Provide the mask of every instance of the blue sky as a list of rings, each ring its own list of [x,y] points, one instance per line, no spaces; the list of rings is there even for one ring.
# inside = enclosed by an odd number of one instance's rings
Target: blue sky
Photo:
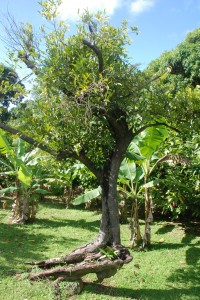
[[[200,27],[200,0],[63,0],[63,5],[60,10],[62,19],[68,20],[75,23],[78,8],[87,8],[92,11],[100,10],[105,8],[110,16],[110,20],[113,25],[119,25],[123,19],[127,19],[132,27],[135,25],[139,27],[140,34],[137,36],[133,35],[133,44],[129,49],[129,53],[135,63],[141,63],[141,67],[145,67],[149,62],[157,57],[166,50],[171,50],[185,38],[188,32]],[[2,21],[4,16],[8,12],[13,15],[17,22],[30,22],[36,27],[42,24],[42,19],[38,12],[39,8],[38,0],[0,0],[0,16]],[[3,62],[6,54],[3,43],[0,41],[0,62]]]

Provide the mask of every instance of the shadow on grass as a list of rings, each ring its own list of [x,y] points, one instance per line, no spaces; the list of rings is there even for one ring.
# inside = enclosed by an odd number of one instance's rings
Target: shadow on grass
[[[53,202],[50,200],[43,200],[45,201],[41,201],[39,204],[40,206],[45,208],[45,207],[49,209],[66,209],[66,204],[64,203],[57,202]]]
[[[160,228],[154,233],[157,234],[165,234],[171,232],[177,226],[183,228],[184,231],[185,229],[186,238],[188,234],[191,238],[191,236],[200,236],[200,222],[194,221],[195,222],[191,222],[175,223],[167,223],[163,225],[164,226]]]
[[[47,259],[47,255],[49,248],[53,247],[54,248],[58,245],[67,245],[67,248],[75,246],[81,242],[81,240],[74,238],[66,238],[47,233],[41,233],[34,228],[34,234],[31,229],[32,224],[26,225],[16,225],[4,224],[0,223],[0,274],[11,274],[17,272],[26,271],[28,267],[24,262],[29,261]],[[42,224],[42,221],[39,223]],[[66,250],[67,255],[67,249]]]
[[[25,261],[48,259],[48,253],[51,248],[58,248],[67,245],[66,254],[69,252],[67,249],[75,247],[76,249],[78,244],[82,245],[82,238],[77,235],[75,236],[64,237],[56,234],[57,230],[66,230],[70,227],[77,231],[81,229],[93,232],[98,232],[100,222],[86,219],[70,219],[62,220],[56,217],[52,216],[51,219],[43,218],[38,218],[32,223],[25,225],[15,225],[0,223],[0,272],[10,272],[10,269],[20,270],[24,271],[29,267],[24,264]],[[48,208],[55,209],[65,207],[62,205],[48,203]],[[8,216],[9,211],[2,211],[2,216],[4,217]],[[60,256],[59,252],[56,256]],[[42,206],[45,208],[46,204]],[[69,215],[70,217],[70,210]]]
[[[186,251],[186,264],[188,265],[183,265],[183,267],[175,270],[174,271],[168,279],[169,282],[176,282],[180,284],[180,283],[187,286],[191,286],[190,290],[190,294],[188,294],[192,300],[192,296],[195,296],[200,295],[200,249],[199,244],[200,246],[200,242],[199,240],[194,243],[194,241],[191,245],[192,240],[196,238],[195,234],[194,236],[194,231],[192,231],[192,234],[187,233],[190,231],[185,230],[185,236],[183,237],[181,246],[189,248]]]
[[[186,262],[188,265],[192,265],[196,266],[198,263],[200,266],[200,248],[199,248],[195,246],[194,246],[190,248],[186,251]],[[200,284],[200,281],[199,282]]]
[[[184,224],[185,226],[185,231],[186,235],[191,235],[195,236],[193,235],[200,237],[200,222],[193,222]]]
[[[191,244],[190,246],[190,242],[195,238],[193,237],[188,237],[187,240],[188,241],[186,244],[186,242],[179,244],[181,243],[165,243],[167,242],[162,243],[158,242],[154,242],[153,244],[149,246],[147,251],[152,251],[164,249],[168,250],[173,249],[180,249],[189,246],[191,247],[186,251],[186,259],[187,261],[187,256],[190,257],[191,257],[191,255],[187,255],[187,253],[192,252],[190,253],[195,252],[191,250],[194,248],[195,248],[196,253],[193,253],[194,257],[193,255],[192,259],[197,259],[195,258],[198,251],[199,254],[200,250],[199,248],[192,247],[195,245],[197,246],[200,245],[200,241],[199,241],[194,244]]]
[[[163,225],[164,226],[160,228],[154,233],[157,234],[166,234],[172,232],[177,226],[182,228],[181,229],[185,232],[185,234],[181,241],[181,245],[180,243],[165,243],[167,242],[162,243],[158,243],[154,242],[149,248],[149,250],[169,249],[175,249],[182,248],[187,246],[191,246],[192,247],[194,245],[192,241],[198,237],[199,235],[198,233],[200,229],[200,223],[195,222],[195,227],[193,227],[193,223],[183,224],[178,223],[176,224],[172,224],[168,223]],[[200,245],[200,240],[196,242],[195,245]],[[193,251],[191,249],[190,247],[189,251]],[[196,250],[196,251],[200,251],[200,250]]]
[[[169,283],[169,289],[171,284],[174,286],[177,283],[178,286],[187,287],[189,288],[175,288],[167,290],[140,290],[141,299],[155,300],[160,299],[175,299],[180,300],[184,295],[190,297],[190,299],[199,299],[200,291],[200,240],[198,239],[196,240],[197,236],[199,235],[194,233],[198,233],[199,224],[196,224],[196,228],[193,228],[188,225],[185,226],[181,224],[167,224],[158,230],[156,233],[160,234],[164,234],[172,231],[177,225],[184,228],[185,236],[182,238],[181,243],[153,243],[149,250],[152,251],[164,249],[169,250],[185,248],[185,259],[186,263],[180,268],[174,270],[167,280]]]
[[[165,234],[171,232],[175,227],[175,225],[173,224],[165,224],[164,226],[158,229],[155,233],[156,234]]]
[[[39,225],[40,228],[49,227],[56,228],[61,227],[65,227],[69,226],[75,228],[79,227],[80,228],[86,229],[91,231],[98,232],[99,226],[99,221],[88,221],[84,219],[76,220],[67,219],[63,221],[61,221],[56,218],[52,218],[53,220],[42,218],[38,219],[36,219],[34,223],[35,224]]]
[[[60,202],[48,200],[47,199],[43,201],[40,201],[39,205],[42,207],[50,209],[60,209],[69,210],[71,209],[79,211],[91,211],[95,213],[95,214],[99,214],[101,211],[101,209],[97,209],[99,208],[93,210],[91,209],[85,209],[85,204],[80,205],[76,205],[70,204],[68,208],[65,202]]]
[[[193,296],[199,297],[198,296],[200,293],[200,288],[179,289],[175,288],[171,289],[170,286],[168,290],[154,289],[141,289],[137,290],[126,288],[112,287],[106,286],[102,284],[86,283],[85,286],[85,290],[88,292],[92,292],[96,294],[109,296],[110,298],[114,298],[121,297],[124,299],[132,299],[159,300],[180,300],[184,295],[192,297]]]
[[[24,269],[24,262],[29,259],[34,260],[40,259],[43,257],[43,253],[45,249],[45,241],[47,237],[46,235],[40,234],[38,232],[37,236],[29,233],[26,227],[13,225],[4,224],[0,224],[0,270],[9,270],[14,267]]]
[[[189,285],[194,287],[194,288],[198,286],[200,287],[199,285],[200,281],[200,265],[195,265],[197,266],[186,266],[182,268],[180,268],[174,271],[174,272],[168,279],[168,281],[172,282],[176,282]]]
[[[174,271],[174,273],[167,279],[170,281],[175,281],[187,284],[189,283],[192,285],[199,285],[200,283],[200,246],[199,248],[200,241],[198,241],[186,250],[186,262],[187,266],[181,268]]]

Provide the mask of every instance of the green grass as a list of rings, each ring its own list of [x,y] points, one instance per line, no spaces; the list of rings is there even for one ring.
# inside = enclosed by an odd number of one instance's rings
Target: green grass
[[[103,300],[108,299],[175,300],[193,300],[200,299],[200,239],[196,231],[189,227],[185,227],[177,223],[159,222],[155,222],[152,228],[152,246],[151,250],[144,252],[138,252],[132,251],[133,261],[124,267],[113,277],[104,280],[103,284],[96,284],[92,282],[96,278],[94,274],[84,278],[86,283],[84,290],[81,295],[66,296],[67,292],[64,288],[64,283],[60,300],[69,299]],[[40,206],[38,217],[35,223],[21,226],[8,224],[9,221],[8,216],[10,212],[7,210],[0,210],[0,299],[7,300],[54,300],[54,291],[50,284],[44,282],[30,283],[27,278],[27,270],[28,266],[23,263],[26,261],[35,260],[39,260],[63,255],[83,244],[94,239],[98,231],[99,226],[100,214],[83,210],[71,209],[65,209],[63,205],[45,204]],[[127,225],[121,225],[122,239],[122,244],[128,247],[129,241],[129,230]]]

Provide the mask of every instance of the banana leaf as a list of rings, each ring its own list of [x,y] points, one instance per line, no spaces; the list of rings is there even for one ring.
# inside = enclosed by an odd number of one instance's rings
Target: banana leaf
[[[75,205],[79,205],[85,203],[94,199],[101,195],[101,187],[98,187],[98,188],[91,190],[82,195],[79,196],[72,201],[72,204]]]

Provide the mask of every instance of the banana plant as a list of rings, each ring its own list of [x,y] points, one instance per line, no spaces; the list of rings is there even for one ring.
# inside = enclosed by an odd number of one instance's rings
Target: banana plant
[[[160,146],[166,139],[169,133],[169,129],[164,126],[159,126],[157,127],[150,127],[145,130],[138,135],[133,141],[130,146],[128,150],[128,154],[130,157],[131,153],[140,157],[136,161],[137,165],[142,168],[144,176],[143,177],[143,185],[145,197],[145,227],[143,239],[143,247],[150,245],[151,241],[151,229],[150,225],[153,221],[153,200],[151,196],[150,189],[159,183],[159,179],[156,179],[149,181],[151,175],[153,171],[159,163],[166,161],[168,159],[168,155],[165,155],[160,159],[155,155],[158,150]]]
[[[118,192],[124,194],[132,200],[131,217],[130,225],[131,233],[130,242],[131,240],[131,247],[133,247],[142,241],[143,247],[151,243],[151,230],[150,225],[153,221],[153,200],[150,193],[150,189],[159,183],[159,179],[155,178],[150,180],[153,171],[159,163],[169,160],[169,155],[165,155],[159,159],[155,154],[158,150],[161,144],[167,137],[169,133],[168,129],[164,126],[159,126],[157,127],[150,127],[145,130],[133,140],[128,149],[119,171],[118,180]],[[72,203],[75,205],[79,205],[93,200],[101,195],[101,189],[99,187],[92,190],[90,190],[76,198]],[[140,199],[143,192],[145,196],[145,231],[142,239],[140,228],[138,211],[140,203],[139,202],[139,197]]]
[[[6,167],[6,171],[0,173],[1,176],[10,175],[15,176],[15,186],[0,190],[0,194],[4,195],[7,193],[14,192],[15,194],[12,213],[12,216],[11,216],[13,223],[19,223],[21,224],[29,221],[30,220],[34,219],[37,211],[38,200],[40,194],[44,194],[48,192],[40,188],[39,179],[39,173],[41,173],[41,169],[37,166],[41,157],[37,155],[39,149],[35,149],[27,153],[25,151],[25,143],[19,138],[15,139],[12,147],[10,144],[4,132],[5,131],[0,130],[0,153],[1,155],[0,162]]]
[[[139,197],[142,191],[142,187],[141,182],[144,176],[144,173],[142,168],[136,165],[135,161],[130,160],[127,156],[123,161],[120,168],[119,172],[118,181],[118,191],[122,193],[122,194],[126,196],[124,197],[130,199],[132,203],[131,212],[130,226],[131,234],[130,240],[131,244],[130,243],[131,248],[140,243],[142,239],[139,222],[139,217],[138,213],[139,205]]]

